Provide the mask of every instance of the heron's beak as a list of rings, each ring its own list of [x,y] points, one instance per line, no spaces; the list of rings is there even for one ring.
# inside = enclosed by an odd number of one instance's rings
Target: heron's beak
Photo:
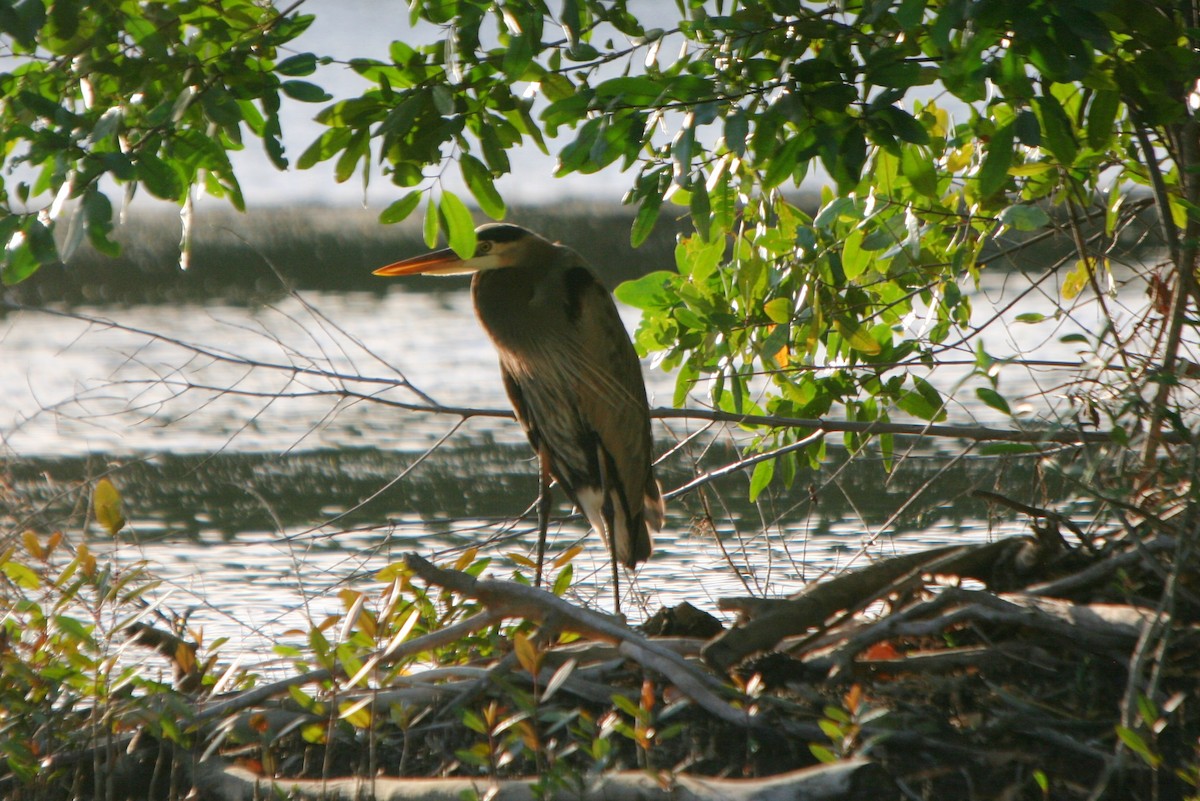
[[[462,259],[452,250],[448,248],[396,262],[373,271],[374,275],[387,277],[420,274],[447,275],[475,272],[477,267]]]

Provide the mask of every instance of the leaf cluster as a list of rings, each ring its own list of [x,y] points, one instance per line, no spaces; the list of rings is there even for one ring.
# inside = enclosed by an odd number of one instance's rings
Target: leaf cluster
[[[324,91],[300,78],[314,73],[318,60],[312,53],[288,54],[283,48],[311,25],[312,15],[281,14],[274,6],[245,0],[214,4],[192,0],[144,3],[125,0],[85,3],[75,0],[24,0],[0,12],[0,30],[12,45],[0,79],[0,149],[11,176],[0,178],[0,241],[7,243],[2,277],[7,284],[21,281],[43,264],[68,258],[84,239],[101,251],[115,256],[119,246],[112,240],[113,204],[102,182],[106,178],[125,188],[127,199],[139,188],[156,197],[183,205],[196,187],[243,209],[242,191],[228,153],[242,149],[247,135],[261,140],[267,156],[280,169],[286,168],[279,112],[284,97],[310,102],[330,99]],[[69,201],[71,211],[64,235],[56,239],[53,233]]]
[[[1133,215],[1128,190],[1140,186],[1152,193],[1171,259],[1167,277],[1200,302],[1188,262],[1200,237],[1200,199],[1194,102],[1200,59],[1190,5],[1169,0],[985,0],[889,0],[828,4],[781,0],[679,2],[670,27],[652,28],[622,0],[570,0],[554,7],[543,1],[428,0],[410,3],[410,21],[434,32],[426,44],[393,41],[386,58],[349,61],[368,88],[324,107],[316,117],[327,129],[298,158],[300,168],[333,161],[336,180],[370,180],[376,161],[401,195],[380,216],[391,224],[423,210],[423,232],[430,246],[441,236],[462,256],[476,247],[471,202],[493,219],[507,213],[495,180],[514,171],[510,153],[523,144],[556,151],[558,175],[618,168],[630,172],[631,240],[641,244],[664,213],[688,216],[695,232],[678,243],[676,262],[624,289],[621,297],[644,311],[637,346],[678,370],[677,404],[704,384],[708,402],[722,411],[811,418],[838,411],[851,420],[885,422],[898,415],[934,422],[947,417],[947,402],[928,375],[952,351],[974,358],[988,408],[1012,411],[971,321],[970,290],[1007,234],[1033,241],[1061,232],[1073,242],[1073,268],[1063,282],[1060,311],[1112,281],[1110,252]],[[102,175],[184,204],[193,186],[243,203],[227,155],[249,131],[282,168],[278,111],[282,99],[325,101],[323,90],[305,80],[324,59],[309,53],[279,56],[313,18],[253,3],[106,3],[104,9],[28,0],[0,18],[21,63],[0,77],[6,163],[36,170],[35,179],[0,188],[0,237],[8,242],[5,280],[18,281],[59,252],[51,229],[64,199],[79,199],[61,251],[68,254],[84,235],[110,251],[111,203],[96,183]],[[1088,346],[1122,353],[1120,369],[1157,360],[1170,368],[1182,337],[1160,337],[1165,353],[1128,354],[1124,337],[1101,331]],[[798,202],[793,190],[812,176],[829,180],[815,208]],[[792,452],[783,462],[760,462],[755,487],[765,486],[780,463],[789,478],[803,455]],[[760,447],[783,451],[799,441],[795,432],[765,431]],[[470,197],[460,197],[442,181],[456,167]],[[809,444],[806,458],[819,461],[824,441]],[[1103,232],[1086,233],[1084,222],[1102,218]],[[15,210],[40,197],[44,209]]]

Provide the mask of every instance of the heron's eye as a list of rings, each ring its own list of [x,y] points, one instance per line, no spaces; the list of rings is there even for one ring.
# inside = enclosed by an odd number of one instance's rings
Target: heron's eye
[[[491,251],[493,246],[493,243],[489,241],[480,241],[477,246],[477,256],[485,255]]]

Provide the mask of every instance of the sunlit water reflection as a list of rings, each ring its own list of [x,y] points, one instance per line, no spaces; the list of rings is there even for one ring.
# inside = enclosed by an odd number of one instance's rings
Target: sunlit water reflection
[[[394,292],[385,296],[317,293],[253,309],[218,304],[83,310],[136,330],[107,327],[102,320],[81,320],[23,311],[0,320],[0,345],[5,351],[0,406],[11,418],[0,429],[9,452],[28,462],[75,459],[76,469],[95,476],[109,465],[151,465],[181,454],[266,454],[243,479],[219,478],[237,501],[190,499],[181,519],[130,508],[134,523],[118,545],[97,537],[94,546],[124,565],[145,560],[164,581],[165,607],[178,610],[194,607],[192,624],[204,624],[210,638],[229,635],[237,647],[256,654],[268,640],[289,629],[301,630],[342,608],[336,592],[346,586],[369,586],[374,574],[407,551],[447,555],[481,539],[520,535],[488,547],[494,575],[510,574],[507,553],[529,554],[532,520],[517,521],[535,496],[534,469],[522,433],[510,419],[477,415],[463,423],[455,415],[420,414],[384,406],[369,399],[506,410],[495,355],[474,320],[467,292]],[[815,495],[817,505],[790,496],[785,490],[771,497],[785,511],[744,503],[744,476],[716,493],[719,541],[695,523],[702,509],[689,499],[674,503],[654,557],[635,577],[636,598],[649,610],[686,600],[713,611],[717,597],[790,592],[833,571],[912,547],[956,543],[1024,532],[1024,522],[1006,518],[989,519],[983,506],[970,507],[965,517],[939,517],[935,508],[928,525],[901,532],[886,513],[859,513],[852,498],[830,512],[827,493],[864,493],[828,480]],[[1035,352],[1040,359],[1077,360],[1076,345],[1058,342],[1094,321],[1076,316],[1052,327],[1011,324],[985,342],[994,357]],[[608,560],[598,539],[573,520],[556,525],[552,548],[556,554],[581,537],[586,547],[573,564],[577,581],[572,591],[585,602],[610,606]],[[1071,373],[1060,369],[1005,373],[1001,389],[1011,397],[1041,398]],[[244,503],[258,512],[318,503],[306,520],[213,523],[233,505]],[[999,413],[972,401],[951,409],[951,423],[997,423]],[[652,369],[645,370],[652,403],[667,406],[673,393],[673,377]],[[407,468],[413,473],[379,494],[351,524],[335,517],[364,501]],[[658,428],[664,449],[700,425],[676,421]],[[668,486],[678,486],[694,474],[685,459],[664,465]],[[1032,297],[1007,314],[1053,310],[1053,297]],[[326,498],[332,476],[354,483],[353,495]],[[439,455],[451,446],[475,461],[445,465]],[[298,493],[293,500],[271,499],[261,495],[277,484]],[[180,487],[216,479],[207,479],[201,466],[180,478]],[[992,314],[986,294],[977,298],[977,318]],[[915,488],[893,487],[895,509]],[[492,508],[473,508],[471,499],[487,494]],[[802,478],[791,496],[805,496],[810,479]],[[393,384],[404,376],[423,394]],[[993,467],[974,468],[982,483]],[[729,431],[714,436],[727,447]],[[385,458],[358,458],[355,454],[383,454]]]

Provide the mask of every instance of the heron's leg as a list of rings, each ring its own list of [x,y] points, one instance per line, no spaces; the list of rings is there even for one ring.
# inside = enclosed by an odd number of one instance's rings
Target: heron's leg
[[[621,601],[619,579],[620,569],[614,548],[611,555],[612,573],[614,597],[614,612],[617,617],[621,617]]]
[[[539,473],[538,523],[539,529],[536,562],[535,587],[541,587],[544,564],[544,560],[550,510],[550,486],[551,482],[546,459],[539,459],[540,468]]]

